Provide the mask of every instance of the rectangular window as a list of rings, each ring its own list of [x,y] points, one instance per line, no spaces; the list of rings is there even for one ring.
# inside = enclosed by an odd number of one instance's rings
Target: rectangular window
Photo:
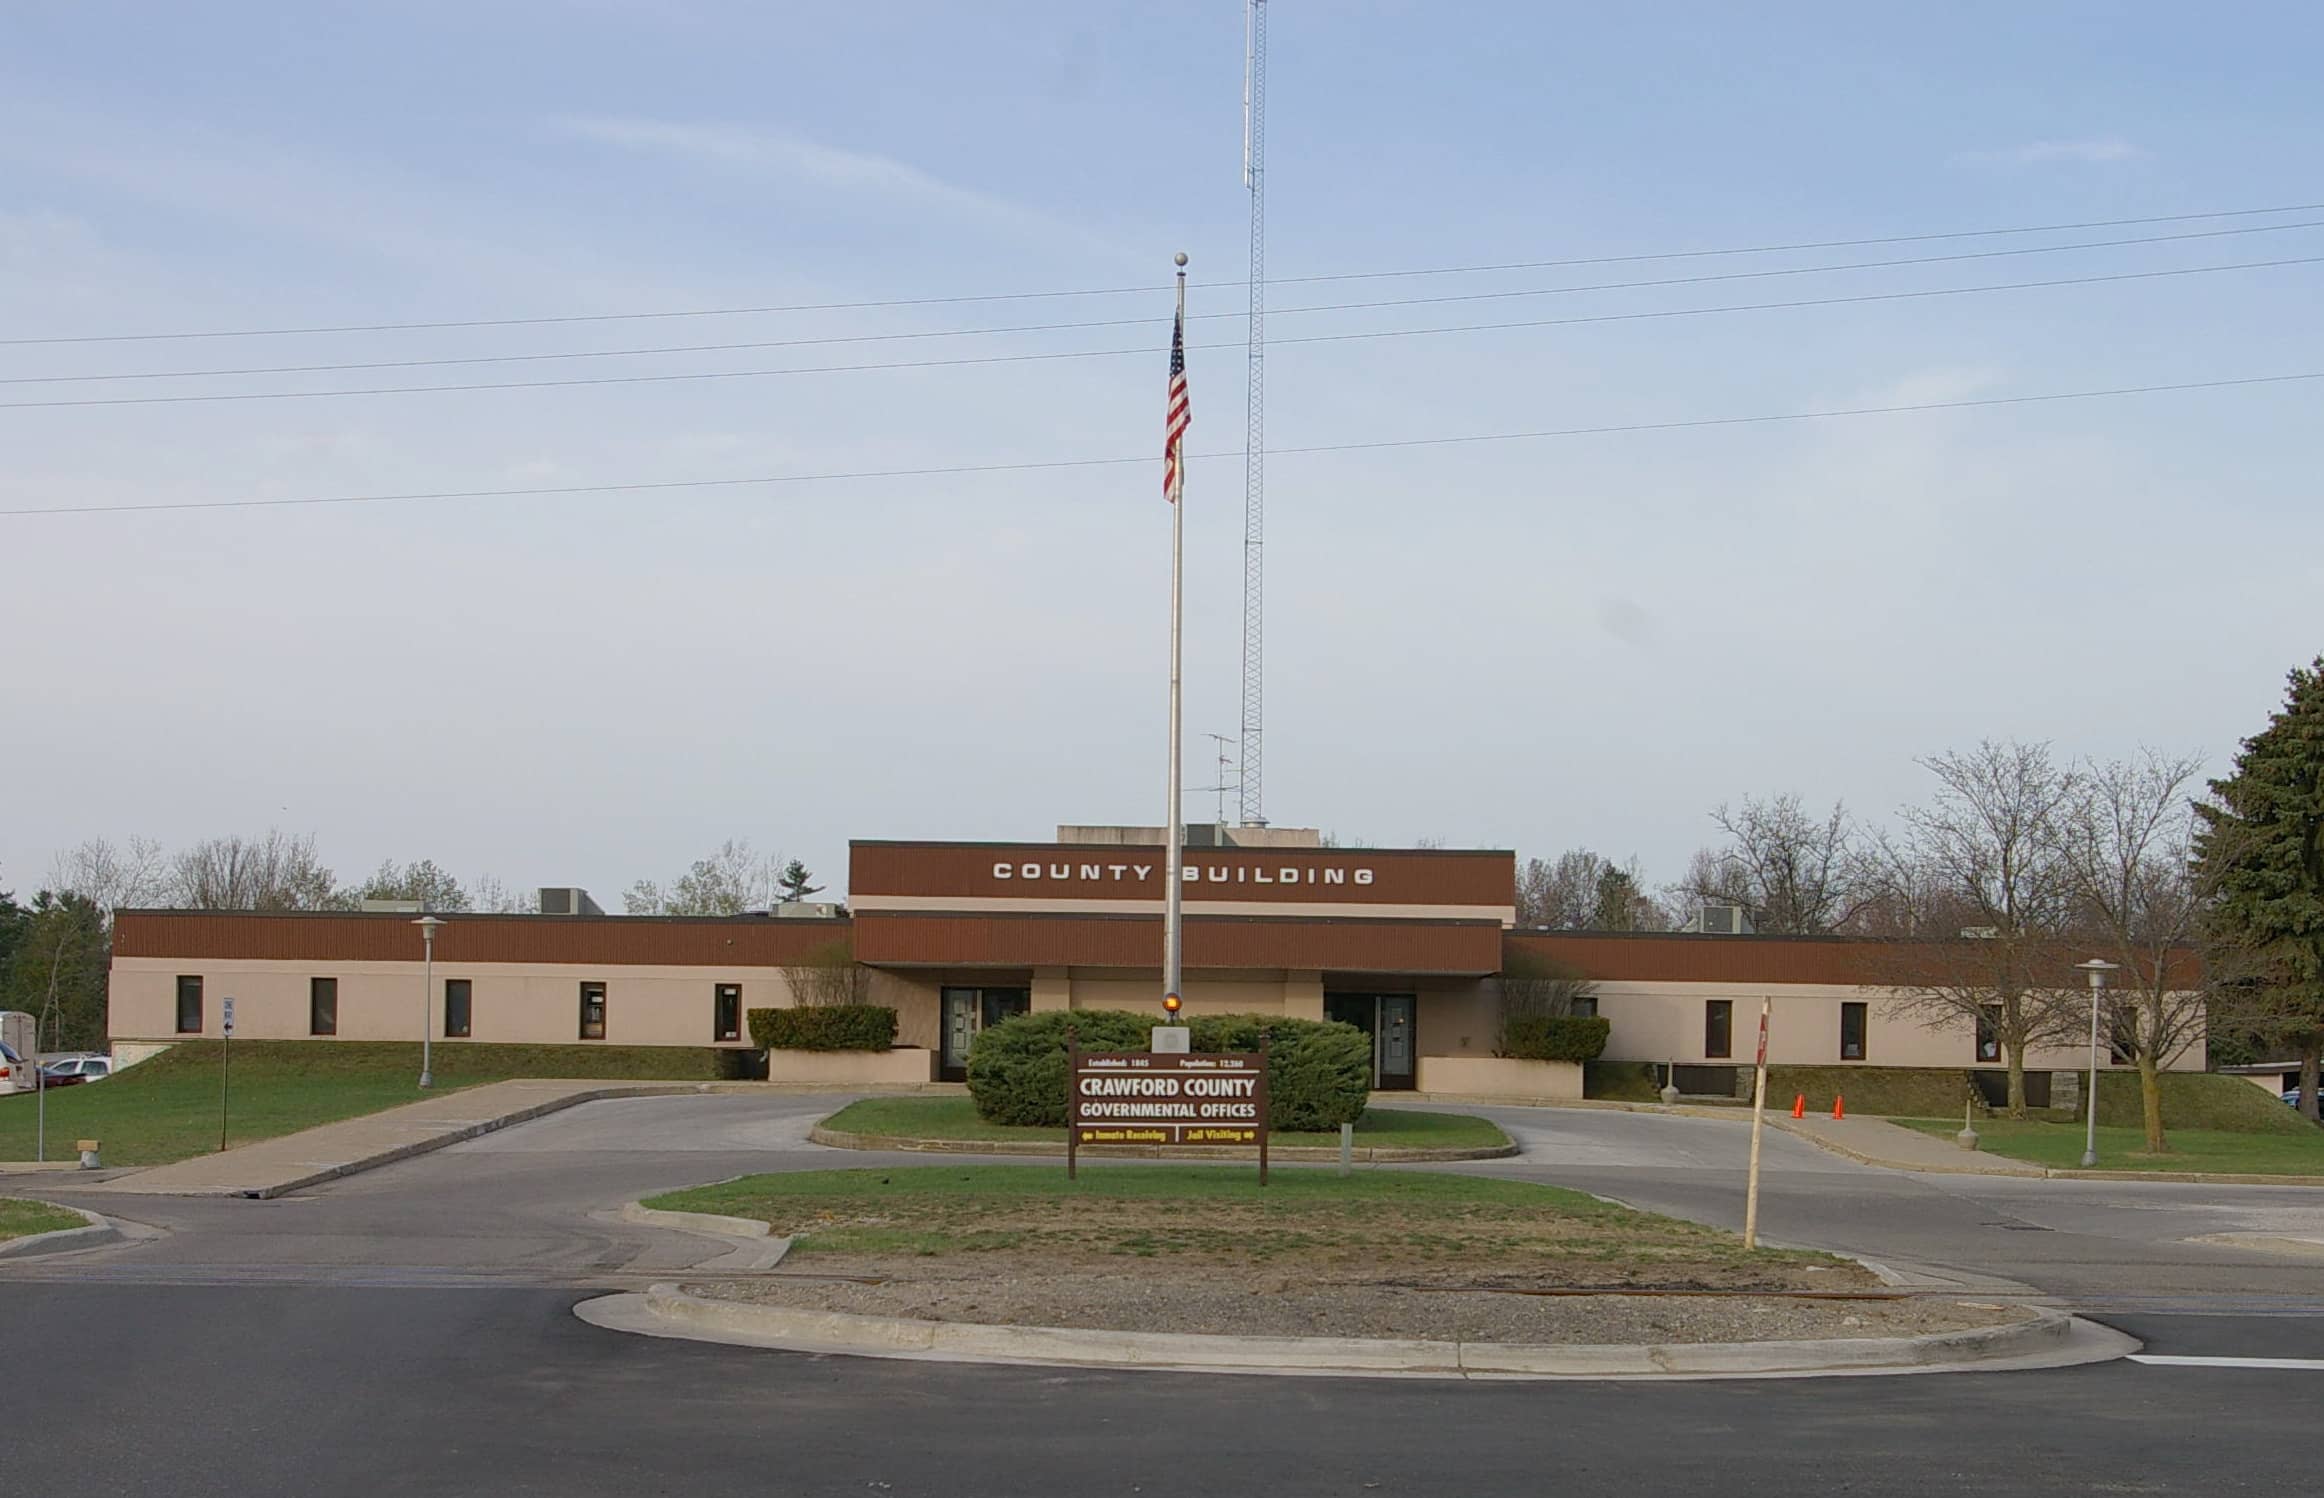
[[[604,982],[582,982],[579,986],[580,1011],[579,1038],[586,1040],[603,1040],[606,1034],[607,987]]]
[[[179,976],[176,981],[176,1032],[182,1034],[200,1034],[204,1027],[203,1002],[203,979],[199,976]]]
[[[444,983],[444,1002],[443,1033],[448,1038],[467,1038],[471,1035],[472,1013],[472,980],[462,979],[446,979]]]
[[[2000,1012],[1997,1006],[1981,1006],[1975,1030],[1975,1058],[1978,1063],[1998,1063],[2001,1059],[2001,1046],[1998,1033]]]
[[[310,978],[310,1036],[335,1036],[337,1032],[337,979],[328,977]]]
[[[1575,996],[1571,1001],[1571,1014],[1576,1017],[1597,1017],[1599,1013],[1598,998],[1594,995]]]
[[[717,984],[714,991],[714,1041],[734,1041],[740,1038],[742,996],[740,984]]]
[[[1868,1023],[1868,1002],[1847,1001],[1840,1005],[1840,1055],[1843,1060],[1865,1060]]]
[[[1707,1059],[1730,1059],[1732,1052],[1732,1020],[1733,1002],[1726,1000],[1706,1001],[1704,1052]]]

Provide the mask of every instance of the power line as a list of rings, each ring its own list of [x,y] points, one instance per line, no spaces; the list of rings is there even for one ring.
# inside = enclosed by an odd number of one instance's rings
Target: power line
[[[1133,456],[932,466],[713,479],[647,481],[606,484],[255,499],[143,503],[105,506],[51,506],[0,510],[0,518],[338,506],[399,502],[588,495],[904,478],[967,476],[1130,465],[1154,462],[1152,453]],[[2324,370],[2042,393],[1721,417],[1691,418],[1493,433],[1302,445],[1268,449],[1270,456],[1300,456],[1778,424],[1858,417],[1963,410],[2269,386],[2324,380]],[[1204,460],[1242,457],[1237,449],[1191,455]]]
[[[1157,319],[1147,316],[993,327],[845,335],[619,349],[272,366],[65,375],[0,377],[0,386],[329,373],[732,352],[982,336],[1000,336],[1152,325]],[[1966,262],[2322,228],[2324,219],[2286,223],[2005,249],[1538,288],[1528,288],[1267,309],[1270,316],[1347,312],[1681,286]],[[1248,317],[1248,312],[1191,313],[1189,321]]]
[[[845,301],[518,317],[45,336],[0,339],[0,347],[14,347],[451,330],[880,309],[1156,293],[1163,288],[1153,282],[1139,285],[997,293],[921,296]],[[1852,248],[2260,216],[2324,210],[2324,202],[2189,213],[1828,240],[1497,263],[1270,277],[1272,285],[1491,273]],[[1246,282],[1202,282],[1207,287],[1237,288]]]
[[[1054,351],[751,370],[703,371],[332,390],[225,392],[172,395],[92,397],[0,402],[0,410],[49,409],[292,400],[702,382],[722,380],[960,367],[1154,355],[1152,347]],[[1280,346],[1625,322],[1926,299],[2145,280],[2324,263],[2324,255],[1970,286],[1873,293],[1696,308],[1660,309],[1563,317],[1298,336],[1271,341]],[[1228,349],[1241,345],[1214,343],[1191,346],[1195,351]]]

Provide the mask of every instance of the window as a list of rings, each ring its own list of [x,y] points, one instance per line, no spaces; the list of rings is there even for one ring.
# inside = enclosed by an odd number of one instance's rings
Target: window
[[[446,979],[444,983],[444,1004],[443,1033],[448,1038],[467,1038],[471,1035],[472,1012],[472,992],[471,979]]]
[[[1570,1011],[1573,1016],[1591,1018],[1597,1017],[1599,1012],[1598,999],[1595,995],[1585,995],[1572,998]]]
[[[1731,1057],[1732,1018],[1733,1002],[1726,1000],[1706,1001],[1704,1052],[1707,1059],[1723,1059]]]
[[[740,1039],[741,1005],[741,986],[737,984],[717,984],[714,991],[714,1041],[734,1041]]]
[[[2001,1047],[1998,1033],[2000,1013],[1998,1006],[1980,1006],[1975,1033],[1975,1060],[1980,1063],[1993,1063],[2001,1060]]]
[[[1868,1002],[1848,1001],[1840,1005],[1840,1057],[1844,1060],[1864,1060],[1866,1053],[1868,1018]]]
[[[337,1032],[337,979],[328,977],[310,978],[310,1036],[334,1036]]]
[[[176,981],[176,1032],[182,1034],[200,1034],[204,1028],[203,1005],[203,979],[199,976],[179,976]]]
[[[586,1040],[603,1040],[606,1034],[607,987],[604,982],[582,982],[579,986],[580,1009],[579,1038]]]

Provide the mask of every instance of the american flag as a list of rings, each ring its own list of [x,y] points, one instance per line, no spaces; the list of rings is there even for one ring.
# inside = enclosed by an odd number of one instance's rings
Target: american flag
[[[1175,316],[1166,403],[1166,433],[1164,453],[1164,489],[1166,501],[1176,503],[1181,492],[1184,437],[1190,424],[1190,402],[1185,367],[1183,336],[1183,310]]]

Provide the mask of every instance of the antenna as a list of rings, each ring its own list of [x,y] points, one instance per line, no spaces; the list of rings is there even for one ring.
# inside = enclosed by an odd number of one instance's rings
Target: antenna
[[[1264,612],[1264,151],[1266,16],[1265,0],[1246,0],[1246,70],[1244,100],[1244,180],[1249,196],[1249,244],[1244,609],[1243,614],[1242,713],[1238,799],[1240,822],[1248,826],[1266,826],[1262,803]]]
[[[1234,760],[1228,749],[1229,745],[1237,741],[1231,736],[1208,732],[1204,736],[1212,739],[1217,747],[1216,759],[1218,770],[1217,783],[1212,787],[1198,789],[1217,793],[1218,797],[1216,823],[1222,826],[1227,824],[1226,796],[1231,791],[1239,791],[1239,778],[1233,775]]]

